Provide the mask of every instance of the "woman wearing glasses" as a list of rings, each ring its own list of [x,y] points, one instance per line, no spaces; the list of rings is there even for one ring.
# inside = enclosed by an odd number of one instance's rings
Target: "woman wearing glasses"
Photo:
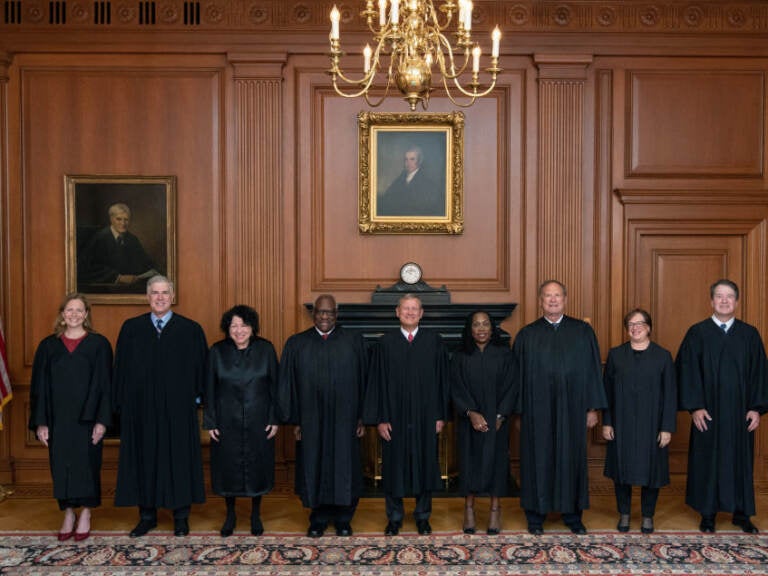
[[[605,368],[604,383],[609,406],[603,413],[603,436],[608,442],[604,475],[613,479],[620,518],[617,527],[620,532],[629,532],[632,486],[641,486],[642,533],[654,532],[653,518],[660,487],[669,484],[668,445],[676,426],[677,396],[674,364],[668,351],[650,340],[652,321],[647,311],[634,308],[623,320],[630,341],[610,350]]]

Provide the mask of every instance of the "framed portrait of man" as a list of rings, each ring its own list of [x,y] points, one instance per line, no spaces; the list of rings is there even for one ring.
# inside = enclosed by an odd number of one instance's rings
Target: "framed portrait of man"
[[[146,302],[146,281],[154,275],[163,274],[176,283],[176,224],[175,220],[176,176],[118,176],[66,175],[65,180],[66,234],[66,282],[68,292],[80,292],[89,295],[90,302],[101,303],[133,304]]]
[[[459,234],[463,231],[463,137],[464,115],[460,112],[441,114],[401,114],[361,112],[358,116],[359,134],[359,230],[364,233],[436,233]]]

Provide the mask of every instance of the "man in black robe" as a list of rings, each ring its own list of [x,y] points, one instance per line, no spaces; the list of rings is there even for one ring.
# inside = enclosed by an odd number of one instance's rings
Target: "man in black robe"
[[[351,524],[362,488],[360,453],[360,439],[364,432],[361,418],[362,402],[367,366],[367,358],[361,336],[336,325],[337,305],[332,295],[321,295],[316,299],[313,309],[314,327],[289,338],[283,351],[280,366],[280,391],[281,405],[289,407],[288,423],[295,425],[297,470],[294,486],[305,507],[311,508],[308,537],[321,537],[330,522],[334,522],[337,536],[351,536]]]
[[[115,502],[116,506],[139,506],[140,521],[130,534],[131,538],[141,536],[157,526],[157,507],[173,510],[175,536],[186,536],[189,531],[188,518],[191,504],[205,502],[197,403],[204,390],[207,347],[205,335],[199,324],[171,311],[174,294],[172,282],[162,276],[155,276],[148,281],[147,291],[151,312],[126,320],[121,329],[116,346],[114,378],[116,409],[120,415],[120,446],[118,475]]]
[[[730,280],[720,279],[710,287],[711,304],[714,312],[711,317],[692,326],[684,338],[676,359],[678,373],[679,409],[689,411],[692,415],[688,460],[686,503],[701,514],[700,531],[714,533],[716,512],[721,511],[733,512],[732,523],[748,533],[759,532],[749,518],[756,513],[753,482],[754,436],[762,415],[768,408],[768,390],[765,349],[759,333],[754,327],[735,318],[739,295],[738,286]]]
[[[586,529],[582,521],[582,510],[589,508],[586,431],[597,423],[597,411],[606,407],[599,350],[595,334],[589,324],[564,314],[567,297],[565,285],[552,279],[539,286],[539,300],[544,316],[525,327],[517,334],[513,348],[519,367],[522,407],[520,450],[521,506],[525,511],[530,534],[542,534],[547,512],[559,511],[565,523],[574,534],[586,534]]]
[[[129,207],[123,203],[117,203],[110,206],[108,210],[110,225],[98,230],[87,242],[77,256],[78,270],[78,288],[86,292],[103,291],[103,284],[119,285],[123,291],[140,293],[142,289],[141,282],[159,273],[152,259],[147,253],[137,236],[129,231],[131,212]]]
[[[431,512],[432,492],[442,488],[438,458],[438,436],[446,421],[448,389],[448,369],[447,354],[438,333],[419,327],[423,312],[420,298],[408,293],[400,299],[396,312],[401,327],[382,335],[374,352],[364,410],[364,423],[376,426],[382,440],[382,479],[388,523],[385,530],[386,535],[397,535],[404,517],[403,496],[416,496],[414,516],[419,534],[431,534],[429,519]]]

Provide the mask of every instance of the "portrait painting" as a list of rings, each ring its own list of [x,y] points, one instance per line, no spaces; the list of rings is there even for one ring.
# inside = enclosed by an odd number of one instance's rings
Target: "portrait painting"
[[[66,231],[66,277],[67,291],[87,294],[92,303],[146,303],[146,282],[154,275],[161,274],[176,282],[175,246],[176,242],[175,208],[176,196],[176,178],[172,176],[110,176],[66,175],[65,180]]]
[[[364,233],[439,233],[458,234],[463,231],[463,135],[464,115],[460,112],[441,114],[399,114],[362,112],[358,115],[359,133],[359,230]]]

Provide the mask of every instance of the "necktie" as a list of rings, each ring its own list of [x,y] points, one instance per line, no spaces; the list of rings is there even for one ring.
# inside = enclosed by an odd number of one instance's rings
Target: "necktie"
[[[328,339],[328,335],[329,334],[326,333],[322,334],[322,336],[323,340],[327,340]]]
[[[161,319],[157,319],[156,324],[156,326],[158,337],[159,338],[163,328],[163,320]]]
[[[552,326],[553,330],[557,331],[560,325],[560,322],[556,322],[558,323],[552,323]]]
[[[414,337],[412,333],[409,333],[407,338],[409,343],[411,343],[413,341]]]
[[[119,246],[123,246],[124,244],[124,239],[122,235],[119,235],[117,238],[117,243]]]
[[[727,333],[727,324],[723,323],[719,325],[721,329],[724,333]]]

